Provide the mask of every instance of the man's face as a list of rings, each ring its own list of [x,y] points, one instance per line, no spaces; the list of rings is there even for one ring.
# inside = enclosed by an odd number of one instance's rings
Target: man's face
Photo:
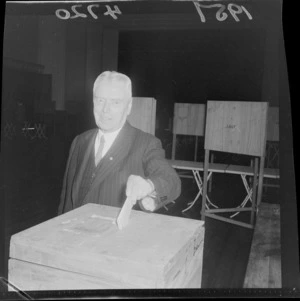
[[[125,89],[124,83],[120,82],[116,82],[104,81],[99,84],[95,89],[93,97],[94,109],[94,113],[95,121],[98,127],[104,132],[111,132],[116,130],[120,128],[124,123],[126,119],[128,114],[130,113],[132,101],[128,96]]]

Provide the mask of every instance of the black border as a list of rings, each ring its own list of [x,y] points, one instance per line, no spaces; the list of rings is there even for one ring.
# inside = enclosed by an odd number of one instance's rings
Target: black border
[[[293,144],[293,137],[296,138],[297,108],[297,78],[298,67],[296,59],[297,57],[297,49],[295,49],[297,40],[297,19],[299,19],[294,3],[278,0],[282,4],[283,14],[283,34],[284,40],[281,45],[286,55],[286,59],[281,62],[283,70],[285,69],[286,75],[283,74],[280,80],[286,83],[280,93],[286,97],[280,100],[280,133],[281,141],[280,145],[281,163],[281,187],[280,191],[282,203],[281,210],[281,218],[285,221],[281,223],[282,243],[284,247],[282,250],[282,289],[225,289],[175,290],[115,290],[65,291],[49,291],[29,292],[27,293],[35,299],[43,298],[64,299],[86,298],[91,297],[110,298],[114,297],[135,298],[146,297],[159,298],[170,297],[174,298],[219,297],[281,297],[285,296],[296,297],[300,297],[299,236],[298,238],[299,229],[298,220],[299,212],[296,196],[297,163],[300,159],[297,158],[298,151],[296,141]],[[5,210],[5,197],[2,192],[0,195],[0,242],[4,239],[5,216],[3,217]],[[15,293],[0,293],[0,299],[5,300],[11,300],[22,299]],[[2,276],[2,261],[0,264],[0,276]],[[0,248],[0,255],[1,257],[2,248]],[[3,170],[1,167],[1,174]]]

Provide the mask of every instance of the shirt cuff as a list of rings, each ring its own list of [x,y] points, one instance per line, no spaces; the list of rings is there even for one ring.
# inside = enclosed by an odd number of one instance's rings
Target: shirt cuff
[[[158,203],[157,198],[149,197],[149,196],[145,198],[151,198],[154,202],[154,209],[152,210],[148,210],[148,209],[144,207],[143,202],[144,199],[139,200],[138,202],[141,209],[146,212],[152,212],[156,211],[159,204]]]
[[[152,188],[151,193],[150,193],[147,195],[153,198],[156,198],[157,194],[156,191],[155,186],[152,181],[153,180],[147,179],[147,181],[151,186]]]

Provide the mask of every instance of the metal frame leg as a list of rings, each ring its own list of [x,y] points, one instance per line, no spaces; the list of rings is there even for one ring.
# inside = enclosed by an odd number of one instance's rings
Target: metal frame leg
[[[247,192],[247,196],[244,199],[242,203],[238,206],[235,208],[244,208],[248,201],[250,200],[251,204],[252,202],[252,189],[249,185],[246,178],[246,174],[240,174],[241,177],[245,188]],[[241,212],[237,212],[230,216],[230,218],[232,218],[240,213]]]
[[[195,180],[197,184],[199,190],[196,196],[193,201],[188,203],[189,206],[185,209],[181,211],[184,212],[190,209],[196,202],[200,196],[201,194],[202,196],[203,183],[202,179],[198,170],[192,170],[194,177]],[[214,204],[212,203],[207,195],[206,194],[206,198],[209,204],[214,207],[217,208],[219,208]],[[207,178],[208,182],[212,174],[212,170],[211,173],[210,171]],[[206,203],[206,208],[209,209],[208,203],[207,205]]]

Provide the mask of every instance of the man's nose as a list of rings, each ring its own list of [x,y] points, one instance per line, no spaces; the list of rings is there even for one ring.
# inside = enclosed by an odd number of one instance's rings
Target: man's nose
[[[110,105],[109,101],[105,101],[103,105],[103,109],[102,107],[103,112],[107,113],[107,111],[108,113],[110,109]]]

